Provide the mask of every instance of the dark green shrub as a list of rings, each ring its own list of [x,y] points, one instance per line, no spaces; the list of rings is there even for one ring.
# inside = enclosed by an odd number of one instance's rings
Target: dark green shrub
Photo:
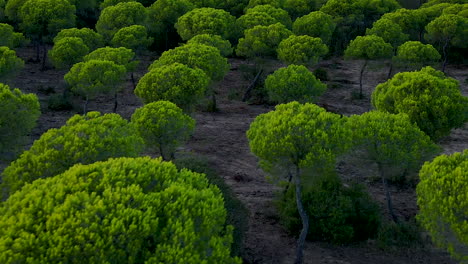
[[[383,223],[379,229],[377,237],[377,246],[382,249],[387,250],[394,250],[400,248],[420,248],[425,246],[429,241],[424,239],[422,235],[422,229],[417,222],[413,218],[409,221],[401,221],[397,223],[393,222],[387,222]]]
[[[307,186],[303,186],[303,203],[310,218],[310,225],[308,235],[309,240],[328,241],[334,243],[341,244],[365,240],[376,235],[380,224],[380,211],[378,205],[371,198],[362,185],[353,184],[349,187],[343,186],[340,179],[335,175],[332,174],[328,175],[323,175],[312,180]],[[296,206],[291,206],[295,201],[295,192],[294,188],[288,188],[286,192],[278,195],[276,202],[279,209],[282,222],[291,233],[297,234],[301,230],[302,224]]]
[[[225,206],[227,213],[226,225],[231,225],[234,227],[233,236],[233,243],[231,247],[231,252],[232,256],[240,255],[243,248],[243,240],[248,227],[248,218],[249,212],[242,202],[237,198],[230,187],[225,182],[223,178],[219,176],[209,164],[206,158],[188,153],[176,158],[173,162],[179,170],[185,168],[191,171],[205,174],[210,184],[216,185],[220,189],[222,194],[223,194]]]
[[[64,111],[71,110],[73,109],[73,105],[70,100],[71,99],[67,97],[62,94],[54,94],[49,97],[47,104],[48,109],[52,110],[53,111]]]
[[[322,68],[318,68],[314,70],[313,73],[317,79],[319,79],[321,81],[329,81],[328,72],[327,73],[326,69]]]

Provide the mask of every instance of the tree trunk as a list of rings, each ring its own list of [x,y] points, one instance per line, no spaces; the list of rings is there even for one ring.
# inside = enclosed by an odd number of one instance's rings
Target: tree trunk
[[[250,97],[250,94],[253,89],[258,81],[260,77],[263,72],[263,69],[260,69],[259,71],[252,82],[247,89],[242,99],[242,103],[243,102],[247,101]]]
[[[89,99],[88,95],[86,95],[86,97],[83,111],[84,113],[82,114],[86,115],[87,111],[87,107]]]
[[[445,70],[448,59],[447,48],[450,41],[450,39],[447,39],[445,42],[445,43],[442,49],[443,51],[443,56],[444,58],[442,68],[442,72],[445,73]]]
[[[286,198],[286,194],[290,186],[290,184],[292,180],[293,176],[291,172],[288,169],[288,182],[284,190],[283,191],[283,198]]]
[[[115,92],[114,95],[114,104],[113,113],[116,113],[118,105],[117,94],[117,92]]]
[[[134,76],[134,74],[132,71],[131,75],[131,79],[133,87],[133,90],[137,89],[136,88],[136,84]]]
[[[43,56],[41,70],[43,71],[45,70],[45,66],[47,58],[47,48],[46,44],[43,44]]]
[[[387,204],[388,209],[393,221],[396,223],[398,222],[398,219],[393,210],[393,207],[390,192],[389,192],[385,176],[385,174],[383,166],[381,163],[378,163],[378,167],[382,180],[382,182],[384,190],[386,196]]]
[[[361,69],[360,74],[359,82],[360,86],[359,97],[361,99],[363,99],[363,93],[362,80],[364,71],[366,66],[368,62],[368,60],[366,59],[364,64]]]
[[[36,43],[36,62],[38,63],[40,60],[40,43],[38,40]]]
[[[393,63],[391,60],[389,70],[387,77],[387,80],[391,78],[391,76],[393,68]]]
[[[300,171],[298,167],[296,169],[295,181],[296,193],[296,202],[298,211],[301,217],[302,222],[303,226],[299,237],[297,241],[296,255],[295,264],[302,264],[303,262],[303,250],[305,242],[309,227],[309,218],[305,210],[304,209],[302,202],[301,184],[300,177]]]

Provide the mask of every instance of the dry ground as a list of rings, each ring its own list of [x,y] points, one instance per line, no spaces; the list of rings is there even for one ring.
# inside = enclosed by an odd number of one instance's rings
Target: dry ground
[[[239,59],[230,59],[231,69],[223,81],[217,84],[219,112],[213,113],[198,111],[193,115],[197,122],[196,130],[191,140],[180,151],[188,151],[205,156],[250,211],[249,226],[246,236],[243,257],[246,263],[293,263],[295,246],[295,238],[287,233],[279,223],[278,216],[271,202],[276,188],[265,179],[265,175],[257,165],[257,158],[250,153],[245,134],[250,124],[257,115],[270,111],[274,107],[261,105],[252,105],[233,98],[235,94],[242,94],[249,84],[239,67],[247,62]],[[432,249],[401,249],[389,252],[377,249],[372,240],[357,245],[347,246],[336,246],[325,243],[307,242],[305,250],[305,263],[378,263],[382,264],[399,263],[455,263],[443,251]],[[374,87],[385,80],[388,68],[383,64],[366,72],[364,78],[364,90],[366,98],[362,100],[353,99],[351,92],[358,89],[358,75],[362,61],[345,61],[337,59],[322,62],[320,66],[328,70],[330,76],[329,89],[321,98],[319,104],[324,105],[331,111],[345,115],[360,114],[371,109],[369,97]],[[76,108],[72,111],[53,112],[47,109],[48,96],[42,91],[51,86],[59,93],[64,87],[63,76],[66,72],[53,70],[41,71],[38,64],[27,63],[25,68],[10,85],[39,95],[43,112],[31,138],[36,139],[48,129],[62,126],[68,118],[81,111],[81,98],[75,98]],[[414,189],[408,188],[403,189],[394,186],[391,188],[398,216],[406,218],[413,217],[417,210]],[[468,124],[463,128],[454,130],[452,134],[441,142],[445,153],[451,153],[468,148]],[[135,109],[143,104],[133,94],[131,85],[128,81],[123,91],[119,94],[120,104],[117,112],[125,118],[129,118]],[[465,81],[468,77],[468,65],[448,68],[448,74],[461,82],[464,95],[468,95],[468,87]],[[345,164],[339,169],[343,175],[368,182],[365,178],[370,172],[358,167]],[[111,98],[104,96],[91,102],[88,109],[111,113],[113,104]],[[384,198],[380,184],[370,182],[369,187],[373,196],[383,204]],[[145,68],[153,61],[154,56],[149,55],[144,57],[136,74],[140,78],[145,72]],[[18,51],[19,56],[26,60],[33,57],[33,49],[25,48]],[[277,63],[274,67],[282,66]]]

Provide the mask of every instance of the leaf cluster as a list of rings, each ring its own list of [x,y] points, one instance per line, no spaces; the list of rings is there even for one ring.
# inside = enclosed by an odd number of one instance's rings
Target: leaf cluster
[[[282,62],[289,64],[299,64],[303,65],[312,66],[318,63],[319,59],[328,53],[328,47],[324,44],[320,38],[311,37],[306,35],[302,36],[291,35],[290,37],[281,41],[277,49],[278,57]]]

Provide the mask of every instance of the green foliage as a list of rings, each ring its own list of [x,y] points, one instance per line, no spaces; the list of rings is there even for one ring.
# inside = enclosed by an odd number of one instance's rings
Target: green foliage
[[[225,57],[232,55],[233,51],[233,49],[229,41],[222,38],[221,36],[217,35],[204,34],[200,34],[195,36],[188,41],[187,44],[203,44],[205,45],[214,47],[219,49],[221,55]]]
[[[463,48],[468,47],[468,18],[456,15],[443,15],[430,22],[426,27],[427,33],[425,36],[430,42],[435,43],[440,42],[445,43],[445,42],[449,43],[454,46]]]
[[[291,18],[286,10],[279,8],[274,7],[271,5],[267,4],[265,5],[258,5],[252,8],[250,8],[246,10],[246,14],[257,12],[263,12],[268,14],[273,18],[278,22],[282,23],[284,25],[289,29],[291,29],[292,23]],[[254,24],[252,27],[255,26]]]
[[[171,102],[165,101],[158,101],[147,104],[140,108],[136,109],[131,118],[131,123],[135,126],[138,131],[140,136],[143,138],[148,149],[159,151],[164,160],[169,160],[174,159],[174,154],[177,148],[189,139],[195,127],[195,120],[183,113],[181,109]]]
[[[219,35],[225,39],[229,39],[234,37],[235,29],[235,17],[223,10],[211,8],[196,8],[179,17],[175,26],[179,35],[183,40],[187,40],[199,34],[208,34]]]
[[[317,12],[312,12],[304,16],[298,18],[294,21],[293,26],[293,30],[294,34],[299,35],[308,35],[308,36],[321,38],[324,43],[330,43],[332,35],[336,27],[336,23],[333,19],[333,17],[325,13],[320,11],[315,11]]]
[[[430,139],[425,133],[421,131],[417,125],[411,122],[407,115],[403,114],[396,115],[377,111],[372,111],[359,115],[353,115],[348,120],[348,126],[353,132],[353,143],[358,151],[360,158],[374,162],[378,165],[380,176],[389,179],[395,179],[399,176],[412,170],[419,169],[422,163],[440,150]]]
[[[99,48],[90,53],[84,57],[84,61],[97,60],[110,61],[115,63],[115,64],[124,66],[127,72],[133,72],[138,64],[138,61],[134,61],[135,54],[132,50],[124,47],[113,48],[111,47],[102,47],[104,48]]]
[[[301,36],[292,35],[288,38],[281,41],[277,49],[278,57],[282,62],[289,64],[298,64],[311,66],[317,64],[320,58],[328,53],[328,48],[324,43],[323,45],[322,39],[308,36],[307,35]]]
[[[451,155],[442,155],[436,158],[431,162],[424,164],[419,174],[421,180],[417,187],[416,191],[418,197],[417,202],[420,209],[417,218],[425,229],[429,232],[433,240],[438,246],[448,250],[453,257],[463,262],[468,260],[468,222],[466,221],[468,214],[468,208],[467,204],[468,198],[468,149],[460,153],[455,153]]]
[[[96,24],[96,28],[97,32],[101,34],[106,41],[110,41],[114,35],[119,29],[133,25],[145,25],[147,18],[147,11],[145,7],[139,2],[132,1],[130,2],[123,2],[116,5],[107,7],[103,9]]]
[[[201,44],[191,43],[193,44],[187,44],[164,52],[161,57],[150,65],[149,70],[162,66],[172,64],[177,62],[188,66],[192,68],[198,68],[204,71],[208,75],[211,80],[218,81],[223,79],[230,67],[226,58],[222,57],[220,50],[214,47]]]
[[[319,1],[315,0],[284,0],[283,8],[290,14],[292,18],[296,19],[297,18],[308,14],[313,11],[317,9],[316,7],[317,7]]]
[[[423,231],[421,227],[415,220],[414,218],[409,221],[400,221],[396,223],[392,221],[385,222],[381,224],[376,240],[378,247],[382,249],[387,251],[391,251],[397,249],[422,248],[429,242],[424,239],[422,235]]]
[[[279,23],[279,21],[271,16],[271,15],[265,12],[260,12],[256,11],[258,12],[250,12],[245,14],[238,18],[236,22],[238,26],[240,32],[244,32],[245,34],[245,30],[250,29],[256,26],[267,26]]]
[[[111,157],[134,157],[138,155],[143,146],[143,140],[137,135],[137,131],[124,119],[116,114],[108,114],[102,115],[98,112],[90,112],[84,116],[76,115],[70,118],[65,125],[58,129],[50,129],[42,135],[39,139],[35,141],[30,149],[22,153],[20,157],[4,170],[2,174],[3,181],[2,185],[4,194],[11,194],[20,189],[26,184],[38,179],[51,177],[62,173],[75,164],[79,163],[84,164],[89,164],[99,161],[106,160]]]
[[[174,26],[178,19],[178,18],[196,7],[188,0],[158,0],[153,3],[148,9],[149,27],[151,33],[160,34],[170,31],[174,30]]]
[[[89,49],[91,51],[103,46],[104,41],[102,36],[93,30],[88,28],[80,28],[82,29],[74,28],[70,28],[68,29],[64,29],[60,31],[54,39],[54,43],[56,43],[61,39],[67,37],[76,37],[81,38],[86,45]]]
[[[138,25],[133,25],[119,29],[113,37],[111,41],[111,45],[115,47],[124,47],[136,51],[144,50],[148,48],[152,43],[154,39],[148,36],[147,30],[144,26]]]
[[[64,94],[52,94],[48,99],[47,104],[47,108],[53,111],[64,111],[71,110],[73,109],[73,105],[69,96],[67,96]]]
[[[288,67],[279,69],[265,79],[265,87],[268,92],[269,100],[275,103],[287,103],[292,101],[307,102],[315,102],[320,95],[326,90],[326,84],[321,83],[305,66],[289,65]]]
[[[387,19],[380,19],[373,23],[372,29],[366,29],[366,35],[375,35],[380,37],[386,42],[392,45],[394,49],[396,48],[406,41],[407,41],[409,37],[408,34],[403,33],[401,26],[391,20]]]
[[[16,56],[16,52],[14,50],[10,50],[9,48],[4,46],[0,46],[0,80],[6,80],[12,78],[19,71],[24,67],[24,61]]]
[[[0,83],[0,112],[2,113],[0,116],[0,160],[8,160],[14,157],[23,146],[21,145],[26,142],[27,136],[36,125],[36,121],[40,115],[40,107],[38,99],[35,94],[24,94],[18,89],[10,89],[10,87],[4,84]]]
[[[16,33],[11,25],[3,23],[0,23],[0,46],[5,46],[10,48],[14,48],[19,46],[26,42],[26,40],[22,33]]]
[[[256,26],[244,32],[245,36],[240,39],[236,51],[236,55],[251,58],[259,57],[276,56],[276,50],[280,42],[288,37],[294,33],[287,29],[282,23],[277,23],[272,25],[266,26]]]
[[[466,18],[468,17],[468,3],[464,3],[466,4],[453,4],[443,9],[442,14],[444,15],[448,14],[452,14],[462,16]]]
[[[126,73],[126,68],[111,61],[101,60],[88,60],[86,61],[75,64],[64,77],[65,80],[71,88],[72,91],[85,97],[88,99],[93,99],[98,93],[110,93],[114,94],[121,88],[119,84],[121,83]]]
[[[52,263],[59,260],[63,262],[108,263],[241,263],[240,259],[230,257],[230,246],[232,242],[232,226],[225,226],[226,216],[222,195],[217,187],[210,185],[204,175],[186,170],[178,171],[173,164],[146,157],[142,158],[119,158],[87,165],[76,165],[62,174],[52,178],[38,180],[13,195],[0,206],[0,261],[7,264],[31,261],[41,263]]]
[[[249,0],[247,7],[244,9],[247,10],[256,6],[261,5],[267,5],[267,4],[272,6],[276,8],[282,8],[282,0]]]
[[[384,83],[378,85],[375,89],[372,95],[372,104],[377,110],[392,113],[404,113],[408,115],[411,121],[417,124],[421,130],[431,137],[432,140],[437,140],[449,134],[452,128],[456,128],[462,126],[467,119],[466,112],[468,108],[468,98],[461,95],[458,81],[454,79],[447,77],[441,72],[429,67],[425,67],[419,71],[398,73],[391,79]]]
[[[65,37],[54,43],[53,48],[49,52],[49,56],[52,61],[53,65],[58,69],[65,69],[70,68],[74,64],[81,61],[86,54],[90,51],[88,47],[81,38],[75,37]]]
[[[328,73],[326,69],[322,68],[318,68],[314,70],[313,73],[315,75],[318,80],[323,81],[329,81]]]
[[[392,46],[384,41],[381,37],[374,35],[369,35],[365,36],[359,36],[355,39],[351,41],[349,45],[345,51],[345,58],[363,59],[370,60],[387,58],[391,57],[392,53]]]
[[[5,10],[5,14],[8,18],[10,20],[15,22],[19,22],[20,20],[20,10],[21,8],[27,0],[8,0],[7,2],[6,0]]]
[[[408,34],[410,40],[420,40],[420,35],[426,23],[425,18],[426,20],[426,16],[423,12],[416,10],[411,10],[402,8],[393,12],[384,14],[381,18],[381,20],[387,19],[399,25],[401,28],[404,34]]]
[[[188,0],[192,3],[197,7],[200,8],[208,7],[211,8],[215,8],[220,9],[223,4],[224,0]]]
[[[74,5],[70,4],[70,2],[66,0],[27,0],[22,6],[19,13],[21,20],[20,27],[25,34],[33,39],[43,42],[50,41],[60,31],[65,28],[70,28],[74,26],[76,17],[75,14],[76,10]]]
[[[441,59],[441,55],[439,53],[432,45],[428,44],[424,44],[418,41],[408,41],[399,46],[397,51],[397,55],[392,59],[396,62],[400,64],[411,66],[415,68],[420,68],[424,66],[433,64]]]
[[[257,116],[251,124],[247,134],[251,151],[261,160],[260,164],[265,171],[272,174],[277,170],[286,171],[295,166],[305,169],[310,167],[317,166],[316,160],[325,161],[323,164],[335,164],[329,161],[333,161],[338,154],[343,152],[349,145],[345,139],[348,135],[348,130],[342,126],[346,120],[339,115],[327,112],[326,110],[316,105],[307,103],[303,104],[296,102],[292,102],[287,104],[281,104],[276,106],[274,111]]]
[[[153,68],[141,78],[135,90],[135,94],[142,99],[144,103],[149,103],[161,100],[165,100],[174,103],[179,107],[183,109],[187,112],[193,111],[193,107],[204,94],[210,81],[209,77],[201,69],[195,68],[191,68],[186,65],[178,63],[171,64]]]
[[[308,234],[310,240],[328,241],[334,243],[341,244],[364,240],[376,236],[380,223],[380,210],[379,206],[370,196],[363,185],[353,184],[349,187],[345,187],[337,175],[332,174],[330,175],[321,175],[313,179],[309,185],[303,187],[303,201],[306,211],[310,217],[311,223]],[[278,207],[282,223],[291,233],[296,234],[302,228],[300,218],[296,207],[290,205],[294,204],[295,194],[294,188],[288,188],[287,193],[283,193],[277,197],[275,202]]]

